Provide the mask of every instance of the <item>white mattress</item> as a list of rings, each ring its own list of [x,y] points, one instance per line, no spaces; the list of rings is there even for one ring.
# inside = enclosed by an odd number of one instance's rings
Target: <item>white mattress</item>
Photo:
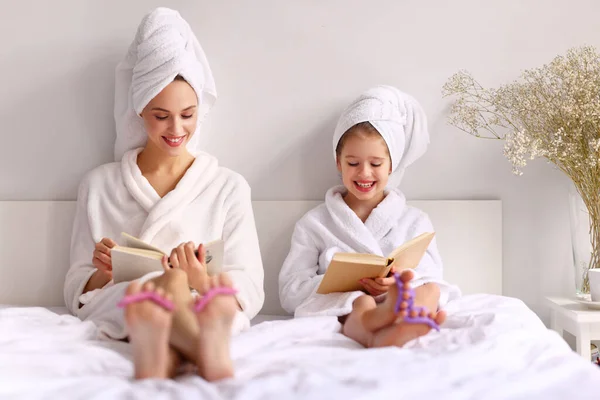
[[[447,309],[450,315],[441,332],[433,332],[400,348],[364,349],[339,333],[339,324],[334,317],[309,318],[259,323],[233,340],[232,349],[236,370],[236,378],[212,385],[195,376],[182,376],[175,381],[163,380],[133,381],[128,343],[100,340],[94,325],[71,316],[58,314],[43,308],[4,308],[0,310],[0,398],[31,398],[190,399],[350,399],[357,398],[380,399],[568,399],[600,399],[600,369],[575,354],[557,334],[546,329],[539,319],[520,300],[488,295],[473,295],[452,302]]]

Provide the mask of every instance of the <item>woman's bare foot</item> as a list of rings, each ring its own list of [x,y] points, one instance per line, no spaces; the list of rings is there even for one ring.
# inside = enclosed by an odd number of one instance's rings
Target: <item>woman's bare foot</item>
[[[372,332],[369,342],[368,347],[402,346],[408,342],[416,338],[427,334],[432,328],[428,325],[424,323],[410,323],[403,320],[402,311],[400,314],[396,313],[396,306],[399,294],[398,286],[393,285],[388,292],[385,300],[375,308],[365,312],[362,316],[362,323],[364,327],[368,332]],[[427,292],[421,297],[430,298],[428,303],[438,304],[439,296],[439,288],[436,286],[427,287],[423,286],[419,289]],[[414,276],[413,270],[404,270],[400,276],[400,281],[408,290],[410,282]],[[438,326],[444,322],[446,316],[445,311],[435,312],[430,311],[428,315]],[[404,303],[404,309],[408,303]]]
[[[130,303],[124,310],[129,339],[132,346],[135,370],[135,379],[160,378],[164,379],[169,377],[170,370],[169,338],[173,313],[150,300],[143,300],[138,302]],[[170,300],[170,296],[161,288],[156,288],[152,282],[145,283],[143,287],[139,282],[134,281],[127,287],[126,295],[133,295],[142,291],[155,291],[158,295]]]
[[[208,381],[214,381],[231,377],[234,375],[233,363],[230,356],[230,341],[232,324],[237,310],[237,302],[234,295],[218,294],[209,301],[203,309],[196,314],[200,330],[198,341],[198,373]],[[232,283],[226,273],[206,279],[199,291],[200,295],[205,295],[210,289],[221,287],[232,288]]]

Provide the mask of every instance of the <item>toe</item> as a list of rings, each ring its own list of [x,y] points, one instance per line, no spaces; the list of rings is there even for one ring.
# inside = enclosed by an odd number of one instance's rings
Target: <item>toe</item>
[[[220,281],[220,285],[226,287],[232,287],[233,284],[228,274],[227,273],[223,273],[219,275]]]
[[[406,269],[401,272],[400,277],[401,282],[406,283],[411,281],[414,277],[414,271],[413,273],[412,269]]]
[[[155,287],[154,282],[150,281],[144,283],[143,287],[143,291],[153,291]]]
[[[141,288],[141,284],[137,281],[132,281],[128,286],[126,290],[126,295],[131,295],[140,292]]]
[[[439,311],[436,316],[435,318],[435,322],[439,325],[441,325],[446,319],[447,314],[446,313],[445,311]]]

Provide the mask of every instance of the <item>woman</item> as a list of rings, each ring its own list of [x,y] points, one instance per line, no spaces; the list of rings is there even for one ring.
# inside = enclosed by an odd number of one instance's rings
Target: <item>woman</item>
[[[67,275],[64,289],[65,301],[71,312],[83,320],[91,320],[111,339],[128,339],[132,344],[137,378],[164,378],[174,376],[182,358],[197,364],[199,375],[210,381],[234,375],[229,350],[230,335],[243,329],[261,308],[264,300],[263,273],[248,184],[240,175],[219,166],[215,158],[198,150],[198,132],[202,118],[216,100],[216,91],[211,71],[203,51],[187,22],[175,11],[159,7],[144,17],[126,57],[117,67],[115,102],[117,137],[115,145],[115,163],[103,165],[88,173],[80,185],[71,246],[71,266]],[[170,265],[163,259],[164,272],[149,274],[134,282],[113,284],[110,251],[121,232],[126,232],[169,253]],[[220,238],[225,242],[222,276],[209,277],[206,272],[203,246],[195,246]],[[196,292],[209,302],[203,308],[194,306],[193,296]],[[124,311],[117,306],[127,292]]]

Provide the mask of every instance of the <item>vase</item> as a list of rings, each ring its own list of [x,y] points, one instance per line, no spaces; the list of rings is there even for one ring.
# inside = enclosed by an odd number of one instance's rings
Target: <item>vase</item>
[[[589,288],[588,269],[598,267],[597,262],[594,257],[595,252],[594,248],[593,233],[591,228],[594,224],[587,207],[582,197],[573,183],[571,182],[569,186],[568,194],[569,200],[569,212],[571,241],[572,257],[575,276],[575,296],[581,298],[587,298],[589,295]]]

